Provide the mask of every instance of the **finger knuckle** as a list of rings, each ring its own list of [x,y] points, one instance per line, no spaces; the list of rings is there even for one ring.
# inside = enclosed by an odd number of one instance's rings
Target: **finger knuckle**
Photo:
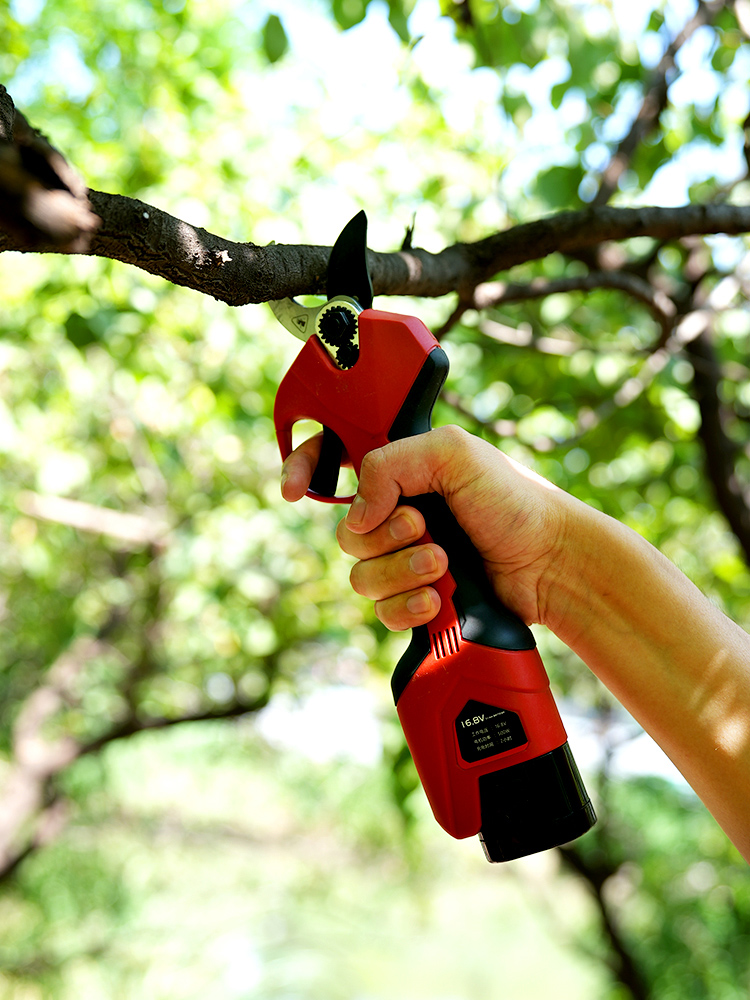
[[[357,562],[352,568],[350,572],[350,584],[353,590],[358,594],[366,597],[370,596],[368,592],[368,583],[366,570],[362,562]]]
[[[437,429],[434,433],[439,434],[444,444],[453,449],[465,448],[471,439],[471,435],[465,430],[459,426],[454,424],[449,424]]]
[[[346,528],[345,519],[341,519],[337,525],[335,534],[337,543],[344,553],[350,554],[347,549],[348,537],[348,532]]]
[[[398,606],[391,598],[375,602],[374,608],[377,618],[391,631],[402,631],[409,627],[403,620],[403,616],[399,612]]]
[[[366,476],[372,476],[377,477],[379,471],[383,466],[386,461],[386,454],[384,448],[380,447],[368,452],[364,457],[361,466],[360,479]]]

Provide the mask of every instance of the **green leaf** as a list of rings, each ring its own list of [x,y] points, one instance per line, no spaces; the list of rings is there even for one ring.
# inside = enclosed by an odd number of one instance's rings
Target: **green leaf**
[[[89,320],[74,311],[68,317],[64,325],[66,338],[77,348],[81,349],[97,341],[98,337]]]
[[[555,85],[551,88],[550,99],[553,108],[558,109],[560,106],[565,95],[570,88],[570,82],[566,80],[561,83]]]
[[[337,23],[342,29],[346,30],[360,23],[365,17],[369,0],[333,0],[332,6],[334,17]]]
[[[274,14],[270,14],[263,28],[263,50],[270,64],[278,62],[284,56],[288,49],[289,45],[288,38],[280,18]]]
[[[413,2],[405,2],[405,0],[389,0],[389,22],[396,33],[403,42],[407,44],[410,42],[410,34],[408,26],[408,17],[413,7]]]
[[[658,10],[653,10],[648,23],[647,30],[650,32],[658,32],[664,23],[664,15],[662,11]]]
[[[583,177],[583,170],[577,165],[573,167],[565,166],[554,166],[538,176],[536,184],[537,194],[553,208],[564,208],[578,203],[578,189]]]

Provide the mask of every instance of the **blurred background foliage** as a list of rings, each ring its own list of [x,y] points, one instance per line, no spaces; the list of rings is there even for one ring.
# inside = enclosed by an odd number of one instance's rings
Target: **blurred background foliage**
[[[277,385],[298,348],[261,306],[235,310],[108,260],[6,254],[0,261],[0,786],[0,1000],[263,998],[466,1000],[512,996],[740,1000],[750,989],[750,890],[740,857],[665,760],[570,653],[543,631],[537,636],[601,817],[596,829],[572,848],[496,868],[485,866],[476,843],[453,843],[430,818],[393,713],[387,681],[406,639],[387,634],[348,586],[348,566],[332,542],[338,512],[320,504],[282,505],[271,413]],[[93,188],[130,195],[234,240],[330,243],[356,209],[367,209],[373,248],[396,249],[416,213],[415,243],[434,250],[558,210],[596,203],[603,173],[649,92],[666,49],[701,8],[690,2],[617,3],[366,0],[254,2],[0,0],[0,75],[20,110],[60,148]],[[719,509],[706,471],[694,357],[678,345],[666,351],[658,314],[619,290],[565,291],[464,314],[443,339],[453,370],[435,422],[458,422],[649,538],[740,624],[750,622],[750,576],[741,546]],[[622,206],[718,199],[746,203],[750,4],[711,4],[709,18],[679,48],[666,75],[667,101],[605,200]],[[679,305],[700,287],[719,367],[717,392],[740,478],[746,473],[750,259],[745,239],[711,238],[664,246],[642,239],[617,249],[623,269],[645,276]],[[591,263],[556,254],[513,270],[516,283],[576,279]],[[381,300],[382,308],[414,312],[439,328],[453,303]]]

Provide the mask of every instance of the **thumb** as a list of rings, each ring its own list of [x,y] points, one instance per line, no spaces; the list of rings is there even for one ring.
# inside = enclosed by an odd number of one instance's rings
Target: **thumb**
[[[465,433],[458,428],[446,427],[390,443],[367,454],[363,460],[360,472],[358,493],[346,517],[346,526],[357,534],[369,532],[385,521],[398,504],[400,497],[416,496],[431,492],[446,494],[450,486],[450,477],[445,475],[446,469],[456,455],[461,438]]]

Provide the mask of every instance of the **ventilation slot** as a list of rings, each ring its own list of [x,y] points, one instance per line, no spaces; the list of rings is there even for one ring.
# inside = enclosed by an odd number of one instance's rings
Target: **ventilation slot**
[[[440,659],[457,652],[459,648],[459,640],[457,631],[455,627],[440,632],[433,633],[431,637],[433,653],[436,659]]]

